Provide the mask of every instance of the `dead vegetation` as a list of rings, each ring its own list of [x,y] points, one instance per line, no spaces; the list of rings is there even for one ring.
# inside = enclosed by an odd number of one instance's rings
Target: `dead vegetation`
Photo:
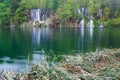
[[[73,56],[69,55],[65,56],[62,56],[62,60],[60,62],[56,63],[52,63],[51,67],[47,62],[45,59],[45,65],[42,65],[38,64],[32,67],[31,71],[29,73],[21,74],[13,74],[4,71],[0,74],[0,78],[3,80],[120,80],[120,49],[104,49],[98,52],[87,53],[84,55],[79,55]]]

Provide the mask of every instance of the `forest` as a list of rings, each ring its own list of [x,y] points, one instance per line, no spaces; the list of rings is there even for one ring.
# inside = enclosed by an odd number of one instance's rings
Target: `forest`
[[[30,19],[29,11],[32,9],[40,9],[45,10],[52,14],[52,15],[56,15],[64,21],[66,22],[70,21],[74,22],[79,21],[83,18],[87,19],[86,20],[91,18],[94,19],[94,22],[102,22],[104,25],[113,27],[114,26],[120,27],[120,0],[0,0],[0,25],[7,25],[20,24],[24,22],[28,22]],[[80,9],[84,9],[84,12],[82,13],[80,13]]]

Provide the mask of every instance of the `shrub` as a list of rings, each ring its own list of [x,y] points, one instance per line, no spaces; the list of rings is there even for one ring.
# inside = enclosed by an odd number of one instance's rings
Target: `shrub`
[[[105,26],[114,27],[120,27],[120,18],[113,18],[115,19],[108,20],[105,22]]]

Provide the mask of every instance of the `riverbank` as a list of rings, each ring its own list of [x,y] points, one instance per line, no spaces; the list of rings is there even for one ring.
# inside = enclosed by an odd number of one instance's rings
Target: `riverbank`
[[[48,61],[45,60],[44,62],[45,64],[43,65],[37,64],[34,66],[32,68],[29,72],[25,72],[21,74],[20,73],[8,72],[4,70],[1,72],[0,77],[1,79],[6,80],[37,80],[54,80],[52,79],[59,80],[104,80],[102,79],[109,80],[119,80],[120,78],[120,49],[102,49],[104,50],[88,53],[87,53],[84,55],[74,55],[76,56],[67,55],[61,56],[62,58],[59,62],[55,63],[54,60],[59,58],[54,57],[53,62],[50,62],[48,65]]]
[[[110,18],[106,19],[104,18],[100,18],[98,19],[93,17],[91,18],[87,16],[83,17],[84,18],[76,19],[72,18],[70,19],[62,18],[57,14],[53,14],[55,15],[50,15],[48,18],[41,20],[40,19],[32,20],[25,21],[19,24],[15,24],[7,26],[6,28],[13,28],[18,26],[23,27],[120,27],[120,18]],[[39,14],[38,16],[40,16]],[[36,16],[35,18],[37,18]]]
[[[106,19],[98,19],[92,18],[94,19],[88,18],[81,18],[81,20],[77,20],[73,19],[69,20],[61,19],[58,15],[54,15],[53,17],[53,15],[44,21],[33,21],[25,22],[21,24],[21,27],[111,27],[109,28],[113,27],[117,28],[120,27],[120,18],[116,18]]]

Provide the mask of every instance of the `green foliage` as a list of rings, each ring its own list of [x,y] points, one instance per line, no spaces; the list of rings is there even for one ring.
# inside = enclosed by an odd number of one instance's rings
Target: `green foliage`
[[[63,18],[63,20],[66,16],[66,19],[71,19],[73,16],[73,10],[72,12],[73,8],[71,2],[72,4],[72,0],[66,0],[66,2],[65,2],[61,5],[59,7],[57,12],[59,16]]]
[[[46,3],[46,8],[50,9],[54,9],[52,10],[56,11],[58,7],[58,4],[60,0],[47,0]]]
[[[46,4],[47,0],[21,0],[20,4],[19,2],[20,6],[27,8],[26,9],[39,8],[45,8],[46,6]]]
[[[28,20],[27,13],[29,12],[23,8],[18,8],[15,13],[14,20],[15,20],[15,24],[19,24]],[[24,17],[23,18],[23,16],[24,16]]]
[[[100,23],[98,20],[95,20],[93,21],[94,23],[93,22],[94,26],[98,27]]]
[[[46,9],[53,13],[57,14],[60,18],[64,19],[64,21],[75,20],[80,21],[81,19],[81,18],[85,17],[92,18],[90,17],[97,18],[98,20],[98,16],[97,15],[99,10],[101,9],[103,14],[101,18],[100,16],[99,19],[102,18],[102,20],[107,20],[111,18],[116,18],[120,17],[120,5],[119,7],[120,1],[118,0],[0,0],[0,25],[7,25],[20,24],[24,22],[24,21],[28,21],[29,19],[28,13],[30,9],[37,8],[42,8],[40,9],[46,10]],[[87,16],[84,16],[84,14],[78,14],[78,9],[80,9],[81,8],[85,8],[87,11]]]
[[[7,23],[7,18],[9,15],[9,10],[10,0],[5,0],[1,2],[0,3],[0,25],[6,24]],[[6,22],[4,22],[5,20]]]
[[[112,27],[120,27],[120,18],[116,18],[108,20],[107,19],[105,26]]]

